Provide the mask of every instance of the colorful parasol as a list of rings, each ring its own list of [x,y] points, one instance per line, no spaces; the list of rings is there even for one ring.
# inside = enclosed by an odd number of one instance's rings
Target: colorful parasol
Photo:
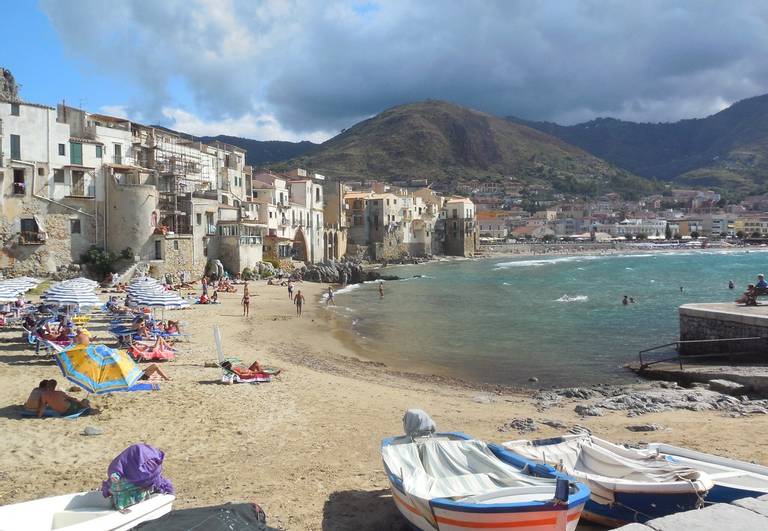
[[[56,354],[56,360],[64,376],[90,393],[99,394],[126,390],[135,384],[142,375],[142,371],[125,351],[110,348],[104,345],[91,344],[87,346],[78,344],[70,347]]]

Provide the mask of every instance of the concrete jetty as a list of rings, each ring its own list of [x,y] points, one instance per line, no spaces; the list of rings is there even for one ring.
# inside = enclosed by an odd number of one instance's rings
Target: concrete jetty
[[[667,361],[657,362],[660,353],[644,355],[642,362],[634,362],[627,365],[631,370],[648,379],[675,381],[681,384],[705,383],[715,390],[737,396],[753,393],[768,395],[768,305],[752,306],[742,306],[731,303],[708,303],[686,304],[679,307],[680,343],[677,350],[677,355],[667,352]]]
[[[768,529],[768,495],[757,498],[746,498],[737,500],[730,504],[715,504],[700,510],[693,510],[674,514],[651,520],[643,524],[634,523],[620,527],[615,531],[723,531],[727,530],[738,531],[754,531]]]

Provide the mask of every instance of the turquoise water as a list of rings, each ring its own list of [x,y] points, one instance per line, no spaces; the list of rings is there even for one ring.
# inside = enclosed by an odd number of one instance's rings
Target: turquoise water
[[[514,385],[556,386],[628,381],[633,377],[621,365],[636,358],[639,350],[678,339],[678,305],[693,302],[733,301],[762,270],[768,273],[767,253],[753,251],[688,251],[646,254],[589,256],[552,256],[449,262],[388,268],[387,272],[405,279],[385,283],[385,297],[379,297],[377,284],[353,285],[338,292],[336,313],[349,321],[368,356],[398,368],[455,376],[476,381]],[[638,302],[625,306],[620,302],[625,294]],[[540,379],[535,385],[527,382],[531,375]],[[736,289],[728,290],[728,280],[735,281]]]

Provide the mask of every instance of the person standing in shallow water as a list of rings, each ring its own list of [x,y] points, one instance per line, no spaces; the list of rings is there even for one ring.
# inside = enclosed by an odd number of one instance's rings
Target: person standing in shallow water
[[[288,295],[290,300],[294,300],[293,292],[294,286],[293,287],[293,282],[289,280],[287,286]]]
[[[302,307],[305,300],[304,296],[302,295],[301,290],[298,290],[296,294],[293,299],[294,303],[296,306],[296,313],[299,318],[302,314]]]
[[[383,281],[380,281],[378,289],[380,297],[383,297],[384,295],[384,288]]]

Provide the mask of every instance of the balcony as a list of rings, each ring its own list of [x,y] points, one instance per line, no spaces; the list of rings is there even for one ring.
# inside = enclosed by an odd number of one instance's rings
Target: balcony
[[[47,236],[44,232],[34,231],[21,231],[19,234],[19,244],[24,245],[41,245],[45,243]]]
[[[217,226],[213,224],[209,224],[208,226],[207,224],[207,229],[206,234],[209,235],[215,235],[217,232],[216,227]]]
[[[240,242],[239,240],[240,245],[262,245],[262,240],[261,236],[240,236]]]

